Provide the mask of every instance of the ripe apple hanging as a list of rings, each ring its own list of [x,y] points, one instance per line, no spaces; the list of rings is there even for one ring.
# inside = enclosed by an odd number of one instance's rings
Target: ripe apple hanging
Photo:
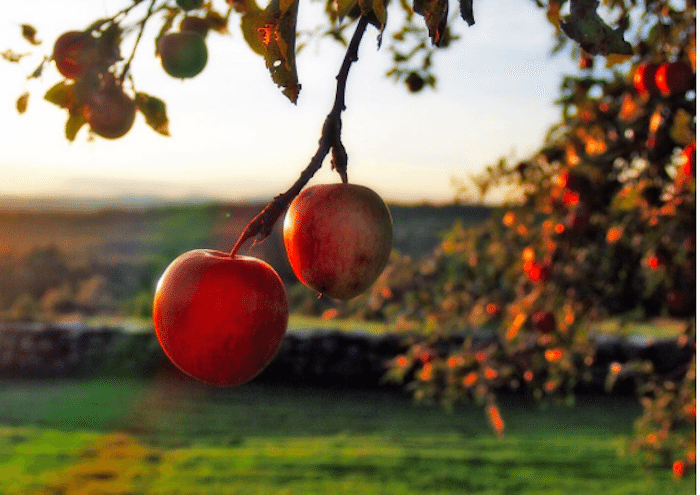
[[[256,258],[212,250],[198,249],[183,253],[169,265],[158,282],[155,296],[153,313],[156,335],[167,357],[185,373],[205,383],[222,386],[233,386],[247,382],[259,374],[271,361],[281,345],[288,324],[288,304],[285,289],[279,276],[267,263]]]
[[[290,205],[284,220],[283,234],[285,246],[292,269],[301,282],[322,294],[335,299],[349,299],[358,295],[370,287],[380,274],[388,261],[392,246],[393,230],[391,215],[385,203],[377,193],[366,187],[354,184],[340,183],[309,187],[301,192]]]

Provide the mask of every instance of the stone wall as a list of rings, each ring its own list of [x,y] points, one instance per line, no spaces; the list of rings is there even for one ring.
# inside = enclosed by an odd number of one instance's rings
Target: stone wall
[[[52,324],[7,324],[0,324],[0,378],[63,377],[84,377],[102,375],[131,376],[150,376],[170,365],[152,331],[131,332],[112,327],[63,326]],[[316,330],[288,334],[274,360],[256,380],[331,386],[373,388],[398,386],[382,382],[388,361],[406,350],[405,338],[394,334],[372,335],[361,333]],[[624,363],[632,359],[640,358],[650,360],[658,371],[667,372],[694,357],[695,342],[689,342],[681,348],[675,340],[658,340],[609,336],[601,336],[596,339],[597,347],[596,361],[592,368],[593,382],[582,387],[582,391],[602,392],[607,371],[612,362]],[[629,380],[620,382],[615,389],[617,393],[633,393],[633,385]],[[455,338],[455,346],[459,343],[460,338]]]

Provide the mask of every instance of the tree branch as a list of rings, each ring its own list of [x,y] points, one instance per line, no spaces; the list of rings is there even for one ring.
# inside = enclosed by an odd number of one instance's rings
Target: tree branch
[[[145,17],[140,21],[139,31],[133,46],[132,51],[129,58],[125,64],[123,68],[122,72],[119,79],[122,84],[129,70],[135,55],[135,53],[141,39],[147,22],[153,14],[156,0],[152,0],[148,7],[148,10]],[[137,5],[140,1],[134,3],[131,7]]]
[[[342,124],[341,117],[342,112],[345,108],[345,96],[347,80],[352,63],[358,60],[358,51],[360,43],[368,23],[367,17],[362,16],[359,20],[338,74],[335,100],[332,108],[324,122],[318,149],[312,158],[309,164],[302,172],[298,180],[285,192],[277,196],[257,215],[250,221],[241,234],[230,253],[233,258],[239,249],[248,239],[259,236],[254,242],[253,247],[269,236],[277,220],[287,209],[293,200],[313,176],[321,167],[327,153],[332,152],[332,166],[340,175],[343,182],[347,182],[347,154],[340,138]]]

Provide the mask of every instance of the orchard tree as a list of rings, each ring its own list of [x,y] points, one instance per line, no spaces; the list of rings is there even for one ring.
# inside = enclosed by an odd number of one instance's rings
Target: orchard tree
[[[580,61],[578,73],[564,76],[561,85],[561,121],[552,127],[541,149],[527,160],[502,160],[473,181],[482,193],[494,187],[511,187],[522,199],[507,205],[488,223],[471,229],[456,225],[433,254],[416,262],[402,256],[394,259],[369,294],[347,309],[361,316],[391,320],[399,327],[426,330],[425,336],[414,337],[408,352],[395,359],[389,376],[409,383],[418,398],[450,403],[466,397],[483,403],[494,429],[501,435],[506,427],[497,405],[497,391],[506,388],[527,389],[536,399],[554,399],[572,403],[575,388],[591,380],[597,358],[591,332],[600,321],[671,317],[684,322],[676,344],[691,358],[670,368],[642,360],[610,364],[605,386],[610,389],[622,378],[634,378],[644,413],[635,424],[635,437],[630,450],[643,452],[647,460],[672,467],[675,476],[683,476],[695,462],[696,188],[696,63],[695,4],[688,1],[684,8],[665,1],[636,2],[606,1],[606,18],[616,18],[635,47],[632,54],[595,55],[586,44],[570,47],[573,56]],[[559,28],[565,32],[550,4],[548,14],[556,29],[557,50],[568,48]],[[463,331],[492,327],[493,332]]]
[[[555,50],[570,49],[580,60],[581,72],[563,79],[560,100],[562,117],[536,155],[512,165],[505,159],[475,180],[483,191],[500,184],[513,184],[523,195],[500,218],[477,231],[456,227],[434,255],[416,264],[402,257],[392,260],[371,292],[354,300],[367,303],[363,309],[407,327],[414,323],[431,332],[394,361],[393,377],[410,380],[418,396],[451,402],[466,396],[482,401],[497,433],[505,429],[495,392],[504,386],[527,387],[535,397],[568,397],[597,359],[587,337],[593,320],[638,309],[647,315],[670,314],[688,319],[688,329],[683,345],[694,345],[695,275],[695,4],[688,0],[684,6],[665,0],[597,0],[533,0],[554,27]],[[324,4],[327,23],[324,33],[348,47],[337,76],[336,98],[322,127],[318,149],[295,184],[272,200],[245,228],[230,253],[200,251],[187,253],[173,262],[159,283],[154,310],[156,330],[167,355],[187,373],[220,386],[240,383],[254,377],[275,353],[289,311],[277,277],[270,267],[236,253],[245,242],[263,240],[286,210],[285,241],[296,274],[316,292],[351,298],[377,277],[386,260],[386,239],[392,237],[382,200],[348,183],[348,155],[341,139],[341,115],[346,105],[345,86],[362,38],[370,25],[393,58],[389,76],[403,81],[412,93],[436,85],[430,62],[436,50],[450,48],[453,22],[476,22],[471,0],[459,0],[459,18],[449,15],[448,0],[399,1],[403,20],[395,31],[387,32],[388,1],[330,0]],[[111,17],[95,20],[60,36],[31,77],[40,77],[44,70],[57,70],[66,78],[43,95],[67,113],[65,136],[71,141],[85,124],[93,135],[115,140],[130,131],[137,111],[159,133],[168,135],[166,103],[138,90],[138,76],[130,68],[140,47],[147,23],[161,24],[151,46],[167,74],[180,79],[195,78],[208,63],[229,63],[208,59],[207,36],[228,31],[237,22],[249,47],[262,56],[273,80],[293,104],[302,90],[296,68],[298,0],[272,0],[263,8],[253,0],[206,1],[202,0],[133,0]],[[641,365],[610,369],[613,378],[632,371],[650,372],[643,398],[646,413],[638,428],[648,441],[638,446],[666,452],[679,463],[691,463],[689,435],[676,434],[694,419],[694,367],[687,366],[675,376],[662,377]],[[315,219],[311,222],[344,227],[338,251],[311,252],[304,223],[321,211],[344,217]],[[299,194],[328,155],[341,180],[339,196],[320,190],[308,197]],[[453,330],[496,324],[497,331],[482,338],[468,332],[455,350]],[[240,366],[211,366],[213,362],[250,350],[256,358]],[[21,28],[29,44],[39,44],[35,28],[27,23]],[[215,345],[202,346],[195,337],[200,330],[212,336]],[[358,249],[370,235],[376,237],[370,252]],[[17,98],[18,112],[26,110],[28,93]],[[2,57],[15,62],[23,56],[7,50]],[[314,210],[297,215],[296,200]],[[313,267],[309,256],[331,257]],[[659,404],[679,404],[684,413],[664,408]],[[171,346],[180,337],[187,339],[177,349]],[[247,294],[254,304],[240,303]],[[267,282],[252,285],[253,277]]]

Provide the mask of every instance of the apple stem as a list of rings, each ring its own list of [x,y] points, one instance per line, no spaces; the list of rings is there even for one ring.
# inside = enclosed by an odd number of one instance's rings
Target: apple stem
[[[358,53],[359,45],[369,22],[366,16],[362,16],[359,20],[336,79],[337,83],[336,94],[333,106],[324,122],[318,149],[312,158],[309,164],[302,172],[298,180],[285,192],[274,197],[270,203],[248,223],[230,252],[230,256],[234,257],[242,245],[250,238],[258,236],[253,245],[257,245],[270,235],[277,220],[287,209],[289,205],[313,176],[321,167],[324,159],[331,151],[332,166],[339,174],[343,182],[347,184],[347,154],[340,137],[342,124],[341,115],[345,108],[345,96],[347,80],[352,63],[358,60]]]

